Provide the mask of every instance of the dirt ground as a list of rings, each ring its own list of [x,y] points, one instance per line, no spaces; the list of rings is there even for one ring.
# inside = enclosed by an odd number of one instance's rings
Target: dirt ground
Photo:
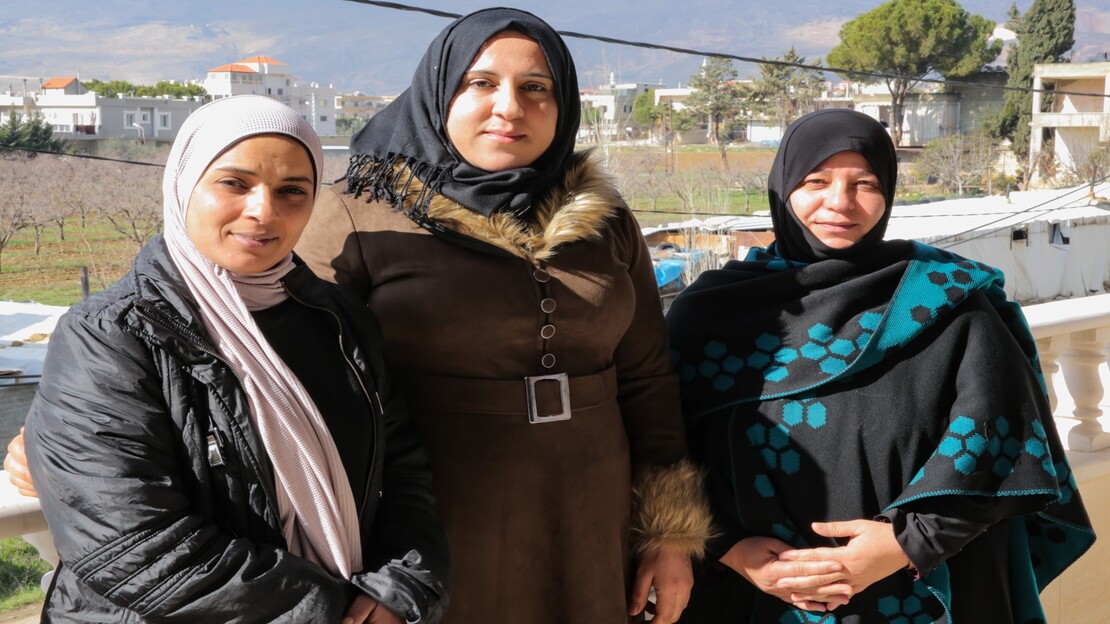
[[[40,615],[42,608],[42,604],[32,604],[18,609],[2,613],[0,613],[0,624],[37,624],[40,620]]]

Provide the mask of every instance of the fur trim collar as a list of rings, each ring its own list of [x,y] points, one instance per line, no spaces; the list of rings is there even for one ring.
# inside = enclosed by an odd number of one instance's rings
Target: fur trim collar
[[[618,207],[625,205],[611,177],[604,172],[599,162],[588,151],[576,155],[563,180],[534,208],[532,221],[523,222],[509,213],[496,213],[488,217],[474,212],[439,194],[432,198],[428,207],[428,218],[451,230],[492,245],[535,264],[548,260],[555,255],[560,246],[584,240],[600,240],[604,231],[605,221],[616,214]],[[405,206],[417,199],[423,188],[415,178],[405,196]]]

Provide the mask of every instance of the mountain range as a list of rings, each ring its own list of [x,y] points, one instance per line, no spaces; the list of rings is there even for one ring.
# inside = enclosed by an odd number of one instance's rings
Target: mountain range
[[[204,79],[207,69],[261,53],[282,60],[300,80],[335,85],[339,90],[391,95],[405,88],[426,45],[447,22],[447,18],[371,5],[352,0],[264,0],[167,2],[155,0],[42,0],[19,3],[19,10],[0,13],[0,77],[0,90],[22,89],[14,77],[40,78],[75,76],[148,84],[165,79],[181,81]],[[534,12],[560,30],[757,58],[782,56],[791,46],[813,63],[838,43],[838,30],[844,22],[879,5],[879,0],[775,0],[606,0],[515,0],[514,6]],[[702,61],[698,56],[571,38],[567,41],[578,65],[581,87],[596,87],[609,81],[663,83],[673,87],[686,81]],[[1110,0],[1078,0],[1074,61],[1103,60],[1110,49]],[[964,9],[1002,23],[1013,0],[963,0]],[[489,5],[471,0],[412,0],[419,6],[461,14]],[[758,72],[756,64],[737,62],[741,77]],[[1025,12],[1033,0],[1019,0],[1018,9]]]

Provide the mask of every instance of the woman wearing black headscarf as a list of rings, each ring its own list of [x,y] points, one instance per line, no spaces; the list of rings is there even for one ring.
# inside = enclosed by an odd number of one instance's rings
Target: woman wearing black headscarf
[[[1033,341],[1019,306],[1004,299],[1001,274],[991,267],[910,241],[882,241],[893,202],[897,165],[893,144],[879,123],[855,111],[827,110],[800,117],[786,132],[771,171],[769,192],[776,242],[702,276],[675,301],[668,315],[693,456],[708,467],[711,498],[721,535],[712,541],[684,622],[936,622],[979,623],[1044,621],[1037,593],[1092,544],[1093,535],[1049,412]]]
[[[488,9],[455,20],[433,41],[416,71],[411,87],[372,120],[352,141],[353,158],[345,181],[322,196],[297,251],[319,274],[357,292],[382,320],[387,356],[426,439],[432,461],[438,513],[448,530],[454,572],[448,623],[539,622],[598,624],[621,622],[642,610],[650,586],[656,589],[660,623],[676,620],[690,589],[690,556],[699,552],[709,528],[696,473],[684,462],[685,440],[660,304],[646,245],[624,201],[590,156],[573,152],[580,111],[574,64],[559,34],[533,15],[512,9]]]

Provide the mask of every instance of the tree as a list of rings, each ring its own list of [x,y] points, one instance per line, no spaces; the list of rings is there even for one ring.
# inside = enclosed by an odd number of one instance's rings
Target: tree
[[[1034,0],[1028,12],[1016,20],[1017,44],[1011,48],[1008,57],[1008,87],[1032,88],[1033,83],[1032,74],[1035,63],[1059,63],[1074,44],[1075,0]],[[1009,91],[1005,93],[1005,104],[992,128],[992,135],[1011,140],[1011,148],[1022,162],[1029,156],[1030,124],[1032,117],[1032,93],[1027,91]],[[1051,100],[1044,97],[1042,104],[1049,105]],[[1026,171],[1026,182],[1032,171]]]
[[[699,72],[691,76],[689,86],[692,92],[686,101],[687,106],[697,114],[705,117],[708,125],[708,138],[718,145],[723,166],[728,169],[726,141],[721,132],[728,120],[739,113],[742,101],[741,91],[736,82],[737,72],[733,67],[730,59],[711,57],[704,62]]]
[[[194,83],[180,83],[172,81],[161,81],[152,86],[144,85],[136,85],[122,80],[101,81],[96,78],[81,82],[85,88],[102,96],[114,98],[120,95],[160,97],[167,95],[175,98],[194,97],[207,97],[208,93],[201,85]]]
[[[655,105],[655,90],[651,89],[646,92],[639,94],[634,100],[631,115],[632,121],[642,127],[648,128],[650,133],[653,137],[657,128],[664,122],[666,111],[665,105]]]
[[[893,97],[889,123],[895,145],[899,144],[902,136],[904,102],[908,92],[920,79],[937,72],[947,78],[956,78],[969,75],[997,57],[1001,49],[1001,42],[987,43],[995,24],[982,17],[968,13],[954,0],[892,0],[846,23],[839,32],[840,42],[829,54],[827,60],[830,65],[845,69],[875,71],[898,77],[882,79]]]
[[[950,136],[937,139],[927,144],[914,165],[916,172],[922,176],[935,178],[945,190],[962,195],[968,186],[980,185],[985,181],[989,182],[992,169],[997,157],[997,148],[994,141],[987,136],[954,134]]]
[[[793,121],[804,114],[816,110],[816,101],[820,97],[824,82],[824,75],[818,71],[773,64],[765,63],[760,65],[760,75],[749,92],[747,106],[755,113],[778,124],[784,130]],[[782,57],[777,57],[771,60],[797,64],[807,64],[806,57],[799,56],[792,46]],[[821,61],[817,59],[813,64],[820,65]]]
[[[26,119],[16,112],[14,106],[9,112],[8,119],[0,128],[0,153],[7,153],[13,150],[4,149],[4,146],[24,148],[55,152],[65,151],[66,145],[65,140],[53,138],[53,127],[41,117],[36,115]]]
[[[33,204],[34,177],[30,164],[32,160],[24,155],[3,159],[4,175],[0,176],[0,254],[15,235],[31,224],[31,208]]]
[[[1070,153],[1071,161],[1063,168],[1063,172],[1071,181],[1088,185],[1088,197],[1094,198],[1096,191],[1096,186],[1110,178],[1110,141],[1098,141],[1093,136],[1090,140],[1071,146]]]
[[[161,176],[158,171],[152,168],[131,165],[118,168],[110,175],[103,178],[109,188],[118,189],[115,193],[101,193],[103,200],[99,211],[111,224],[116,231],[135,243],[139,249],[162,227]]]

